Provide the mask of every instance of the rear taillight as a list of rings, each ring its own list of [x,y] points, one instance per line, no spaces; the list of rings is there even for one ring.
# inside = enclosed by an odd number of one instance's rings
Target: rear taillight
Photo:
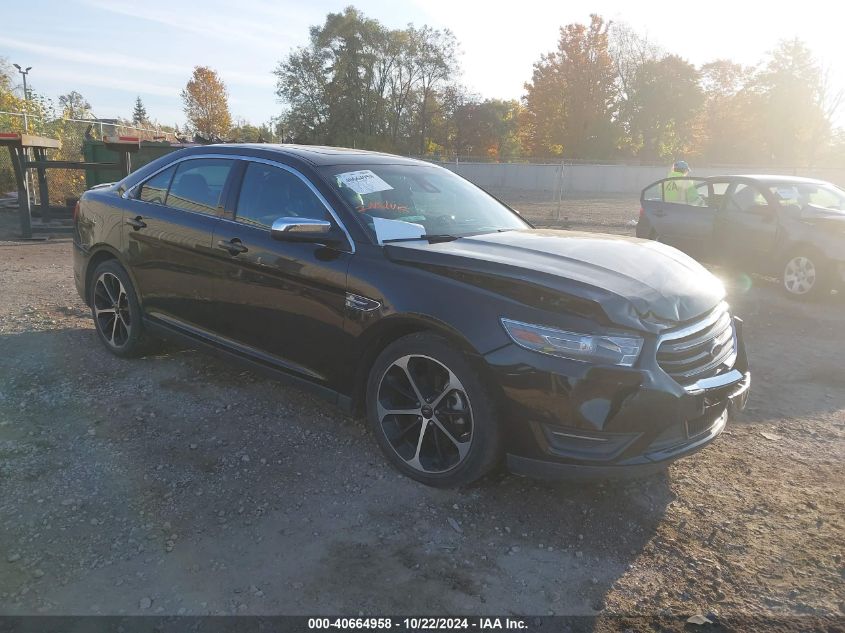
[[[76,223],[77,222],[80,209],[80,201],[77,201],[74,206],[72,217],[74,223]]]
[[[644,217],[645,213],[644,207],[642,205],[639,212],[639,217],[642,218]]]

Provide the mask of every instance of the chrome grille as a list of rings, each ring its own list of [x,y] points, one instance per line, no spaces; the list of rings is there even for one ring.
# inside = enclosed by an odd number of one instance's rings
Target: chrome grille
[[[660,367],[681,385],[689,385],[701,379],[715,376],[732,368],[737,356],[734,326],[727,305],[723,303],[704,318],[690,325],[662,335],[657,349],[657,360]]]

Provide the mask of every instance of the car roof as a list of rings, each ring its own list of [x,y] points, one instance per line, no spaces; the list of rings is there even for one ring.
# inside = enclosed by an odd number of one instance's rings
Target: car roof
[[[315,166],[347,165],[362,164],[414,164],[431,166],[428,162],[385,153],[349,148],[309,145],[258,143],[235,143],[231,144],[215,144],[203,146],[199,153],[212,153],[221,149],[232,149],[251,153],[276,154],[301,160]]]
[[[754,182],[762,185],[778,183],[781,184],[830,184],[825,181],[819,179],[795,176],[783,175],[747,174],[732,174],[734,175],[714,176],[709,176],[705,180],[727,180],[731,179],[736,180],[741,179]]]
[[[173,161],[190,156],[198,157],[206,155],[228,155],[281,160],[301,169],[328,166],[349,166],[362,168],[368,165],[412,165],[423,166],[433,169],[443,169],[430,162],[383,153],[354,149],[333,147],[286,144],[252,143],[221,143],[180,148],[174,152],[165,154],[135,170],[114,186],[125,188],[132,188],[157,171],[165,168]]]

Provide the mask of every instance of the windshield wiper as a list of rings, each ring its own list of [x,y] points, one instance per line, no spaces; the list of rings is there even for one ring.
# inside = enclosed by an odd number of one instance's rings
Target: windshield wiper
[[[447,242],[459,239],[460,236],[458,236],[447,234],[426,234],[418,237],[398,238],[383,240],[383,243],[389,243],[411,241],[421,240],[422,239],[427,240],[431,243]]]

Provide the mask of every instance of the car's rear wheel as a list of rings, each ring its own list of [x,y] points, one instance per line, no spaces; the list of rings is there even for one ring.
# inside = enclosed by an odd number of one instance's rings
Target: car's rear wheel
[[[370,372],[367,389],[367,417],[381,448],[388,459],[399,471],[416,480],[431,486],[449,487],[467,484],[487,474],[499,461],[501,441],[496,407],[485,386],[464,355],[441,337],[428,333],[419,333],[406,336],[389,345],[377,358]]]
[[[92,276],[92,285],[90,291],[90,302],[95,328],[100,339],[108,350],[118,356],[127,357],[139,355],[145,350],[147,341],[142,324],[140,307],[134,288],[128,275],[122,266],[115,260],[108,260],[98,265]]]
[[[832,289],[832,283],[829,264],[823,256],[810,249],[793,251],[785,260],[782,275],[782,284],[785,292],[792,298],[815,298],[829,294]]]

